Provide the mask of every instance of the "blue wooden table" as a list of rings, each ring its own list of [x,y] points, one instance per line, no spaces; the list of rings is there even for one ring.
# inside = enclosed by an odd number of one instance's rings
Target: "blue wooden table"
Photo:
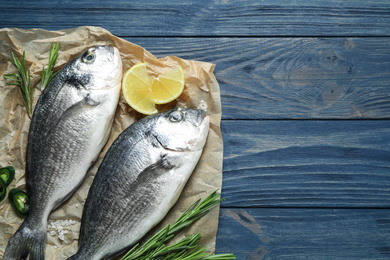
[[[38,28],[57,30],[86,25],[100,26],[120,37],[140,45],[159,57],[170,55],[216,63],[215,73],[221,89],[222,109],[222,131],[224,142],[224,162],[222,195],[227,199],[221,205],[220,219],[215,251],[236,253],[238,259],[390,259],[390,27],[390,0],[363,1],[325,0],[312,1],[257,0],[143,1],[91,1],[50,0],[34,1],[1,1],[0,2],[0,27]]]

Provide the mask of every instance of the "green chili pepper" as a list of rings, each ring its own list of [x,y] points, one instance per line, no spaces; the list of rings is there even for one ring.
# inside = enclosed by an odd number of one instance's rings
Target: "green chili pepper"
[[[8,166],[0,169],[0,177],[4,182],[7,187],[10,183],[11,183],[14,178],[15,174],[15,170],[13,166]]]
[[[24,217],[28,215],[30,203],[29,197],[25,192],[19,189],[15,188],[13,188],[9,193],[9,198],[11,202],[11,203],[19,215],[23,216]]]
[[[2,179],[0,177],[0,202],[5,198],[6,194],[6,185]]]

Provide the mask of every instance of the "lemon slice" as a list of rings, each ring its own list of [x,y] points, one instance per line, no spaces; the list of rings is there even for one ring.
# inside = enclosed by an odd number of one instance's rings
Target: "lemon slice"
[[[130,68],[123,77],[122,84],[122,93],[127,103],[135,110],[143,114],[150,115],[158,112],[154,104],[166,104],[178,98],[184,89],[184,83],[185,79],[183,70],[180,66],[171,70],[161,74],[157,77],[149,76],[146,69],[146,63],[139,63]]]
[[[152,95],[153,101],[157,104],[165,104],[170,102],[174,100],[179,97],[182,92],[184,88],[184,80],[185,82],[184,72],[181,66],[173,69],[167,72],[160,74],[157,78],[153,78],[151,85]]]

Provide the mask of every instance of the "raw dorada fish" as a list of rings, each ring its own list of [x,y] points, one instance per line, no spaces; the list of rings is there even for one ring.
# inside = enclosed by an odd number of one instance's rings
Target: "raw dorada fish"
[[[175,109],[149,116],[142,119],[129,126],[114,142],[108,151],[99,168],[91,187],[85,204],[81,223],[78,252],[68,259],[74,260],[79,259],[97,260],[111,258],[127,249],[141,238],[166,215],[170,208],[174,205],[200,158],[205,144],[209,129],[209,118],[203,110],[191,109]]]
[[[48,217],[51,211],[58,206],[72,194],[82,181],[88,169],[100,153],[108,138],[118,102],[120,93],[122,73],[122,65],[119,52],[116,48],[105,46],[98,46],[89,49],[79,56],[66,64],[53,79],[43,92],[38,101],[32,117],[28,138],[26,167],[27,187],[30,198],[30,207],[28,216],[10,240],[4,254],[4,260],[27,258],[28,254],[31,260],[44,259]]]

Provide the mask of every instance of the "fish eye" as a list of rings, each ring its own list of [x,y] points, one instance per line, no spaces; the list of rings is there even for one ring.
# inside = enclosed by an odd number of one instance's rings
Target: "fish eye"
[[[92,52],[87,52],[83,57],[83,62],[88,64],[92,63],[95,59],[95,54]]]
[[[177,123],[175,122],[179,122],[183,119],[183,115],[181,111],[176,111],[172,112],[169,116],[169,120],[172,122]]]

